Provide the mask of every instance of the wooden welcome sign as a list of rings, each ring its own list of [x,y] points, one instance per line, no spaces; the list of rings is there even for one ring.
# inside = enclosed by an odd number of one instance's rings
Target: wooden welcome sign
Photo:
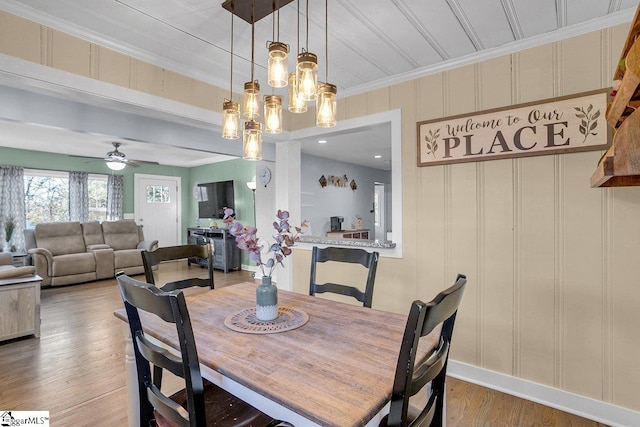
[[[600,90],[567,97],[557,98],[474,113],[421,122],[417,122],[418,148],[418,166],[426,166],[514,157],[554,154],[573,151],[601,150],[608,147],[610,139],[605,114],[608,98],[608,90]]]

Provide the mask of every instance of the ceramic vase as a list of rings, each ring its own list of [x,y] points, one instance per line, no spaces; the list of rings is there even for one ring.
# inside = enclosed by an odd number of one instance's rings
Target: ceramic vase
[[[256,289],[256,318],[261,321],[268,321],[275,320],[278,316],[277,287],[271,283],[271,277],[269,276],[262,277],[262,282]]]
[[[11,252],[11,245],[9,241],[4,241],[3,247],[2,250],[4,252]]]

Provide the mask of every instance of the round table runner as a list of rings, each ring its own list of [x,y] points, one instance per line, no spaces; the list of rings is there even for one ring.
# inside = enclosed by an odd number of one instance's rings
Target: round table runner
[[[279,305],[278,310],[278,317],[271,321],[261,321],[256,318],[256,311],[255,307],[241,310],[228,316],[224,322],[225,326],[234,331],[253,334],[265,334],[282,332],[292,330],[300,327],[307,323],[309,317],[306,312]]]

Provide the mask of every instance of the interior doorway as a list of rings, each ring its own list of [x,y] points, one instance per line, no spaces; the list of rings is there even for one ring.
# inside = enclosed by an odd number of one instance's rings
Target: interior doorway
[[[145,239],[152,240],[157,239],[160,247],[179,245],[182,241],[180,228],[181,220],[181,178],[174,176],[135,174],[135,188],[134,195],[135,201],[134,216],[136,223],[144,226]]]

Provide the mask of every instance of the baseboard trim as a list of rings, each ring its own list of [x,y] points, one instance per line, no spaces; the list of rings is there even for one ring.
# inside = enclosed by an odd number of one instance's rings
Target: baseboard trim
[[[612,426],[640,426],[640,412],[635,411],[608,403],[518,378],[453,360],[449,359],[447,373],[452,377],[476,384],[522,398]]]

